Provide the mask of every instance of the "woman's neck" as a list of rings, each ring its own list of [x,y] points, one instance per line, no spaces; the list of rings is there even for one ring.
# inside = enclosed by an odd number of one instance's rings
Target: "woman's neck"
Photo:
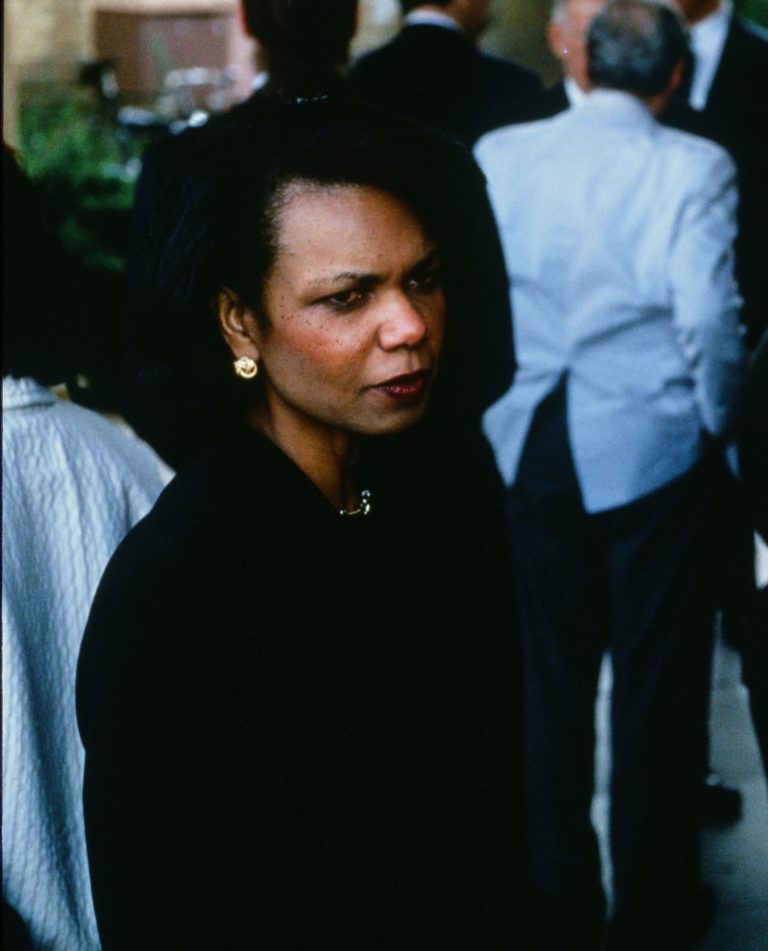
[[[320,427],[314,419],[303,426],[293,418],[287,424],[278,414],[272,413],[263,405],[251,410],[248,416],[249,424],[269,439],[297,465],[338,510],[354,510],[359,506],[360,494],[358,478],[360,447],[358,438],[349,432],[331,427]]]

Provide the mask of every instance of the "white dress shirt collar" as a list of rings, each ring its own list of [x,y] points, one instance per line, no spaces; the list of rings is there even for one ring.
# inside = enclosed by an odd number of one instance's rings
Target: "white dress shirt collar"
[[[454,19],[446,14],[434,11],[422,10],[417,9],[405,15],[403,22],[404,26],[421,25],[427,25],[438,26],[452,30],[456,32],[464,32],[460,24]]]
[[[50,390],[29,377],[16,378],[7,376],[3,378],[2,393],[2,410],[17,409],[38,405],[48,405],[56,403],[56,397]]]
[[[574,107],[582,105],[588,97],[588,92],[583,89],[576,81],[569,76],[566,76],[563,81],[565,92],[570,106]]]
[[[690,28],[691,48],[695,58],[694,71],[689,98],[689,104],[699,111],[705,108],[711,87],[721,59],[732,17],[732,6],[730,0],[724,0],[713,12]]]
[[[620,90],[598,88],[593,90],[585,97],[581,108],[589,111],[593,121],[603,118],[612,123],[628,124],[636,128],[647,127],[655,123],[654,117],[650,109],[641,99],[634,95]]]

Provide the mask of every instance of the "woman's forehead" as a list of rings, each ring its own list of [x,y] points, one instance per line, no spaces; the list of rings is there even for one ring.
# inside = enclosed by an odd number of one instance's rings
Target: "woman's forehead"
[[[304,294],[343,282],[379,281],[404,275],[434,253],[435,245],[425,234],[419,220],[407,205],[388,193],[369,186],[353,185],[315,186],[302,188],[296,187],[283,203],[276,217],[276,252],[268,280],[271,292],[280,287],[287,291],[291,289]]]
[[[346,253],[355,250],[369,254],[376,249],[391,250],[400,243],[409,248],[427,244],[421,222],[412,209],[399,198],[372,186],[351,184],[323,185],[295,182],[285,192],[275,217],[275,239],[278,255],[305,253],[310,249],[333,256],[335,250],[343,248]]]

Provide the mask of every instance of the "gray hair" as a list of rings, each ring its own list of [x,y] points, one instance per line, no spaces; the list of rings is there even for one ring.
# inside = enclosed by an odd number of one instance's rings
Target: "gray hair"
[[[567,3],[567,0],[554,0],[551,7],[550,16],[550,22],[561,22],[565,19]]]
[[[593,85],[623,90],[641,96],[655,96],[666,89],[676,64],[690,57],[687,29],[679,13],[663,0],[610,0],[592,22],[587,33],[587,46],[589,62],[589,77]]]

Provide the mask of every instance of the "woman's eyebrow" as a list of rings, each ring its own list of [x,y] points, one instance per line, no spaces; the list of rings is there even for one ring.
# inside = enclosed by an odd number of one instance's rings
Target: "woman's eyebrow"
[[[412,271],[416,270],[422,267],[434,264],[439,263],[440,259],[440,252],[437,245],[432,245],[426,252],[410,269]]]
[[[384,279],[381,274],[367,271],[351,269],[337,272],[321,275],[308,282],[307,286],[310,290],[316,288],[343,282],[351,282],[370,285],[380,282]],[[440,257],[438,245],[431,245],[416,262],[408,267],[407,274],[420,268],[438,262]]]
[[[320,276],[308,282],[308,287],[312,288],[340,282],[360,282],[371,283],[381,280],[381,276],[370,272],[350,270]]]

